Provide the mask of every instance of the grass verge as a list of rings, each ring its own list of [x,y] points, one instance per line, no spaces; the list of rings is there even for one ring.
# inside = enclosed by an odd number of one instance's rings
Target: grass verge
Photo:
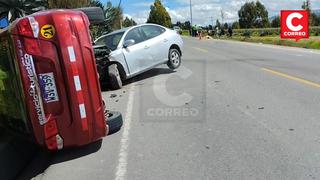
[[[308,39],[301,39],[300,41],[296,42],[295,40],[287,39],[281,39],[280,37],[276,36],[255,37],[250,37],[236,36],[231,38],[227,37],[222,37],[219,39],[229,40],[233,40],[247,42],[259,43],[268,44],[285,46],[296,47],[311,49],[320,49],[320,36],[313,36]]]

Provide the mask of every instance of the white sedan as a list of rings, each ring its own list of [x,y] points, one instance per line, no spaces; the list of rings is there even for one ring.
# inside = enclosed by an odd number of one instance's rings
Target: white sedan
[[[151,24],[142,24],[130,28],[122,29],[100,37],[95,42],[95,46],[106,46],[110,51],[106,64],[106,76],[112,89],[120,89],[122,86],[122,81],[142,73],[162,64],[167,64],[170,69],[177,69],[181,64],[181,60],[183,44],[183,41],[180,35],[175,31],[159,25]]]

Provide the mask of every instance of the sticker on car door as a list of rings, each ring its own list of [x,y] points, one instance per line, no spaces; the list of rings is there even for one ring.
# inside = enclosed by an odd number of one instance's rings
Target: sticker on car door
[[[39,81],[41,89],[43,96],[44,99],[46,103],[49,103],[59,101],[59,99],[58,95],[55,80],[54,75],[51,71],[51,73],[39,74]]]

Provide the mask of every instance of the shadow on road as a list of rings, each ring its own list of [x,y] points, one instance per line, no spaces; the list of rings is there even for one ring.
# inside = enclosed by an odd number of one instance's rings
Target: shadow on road
[[[34,156],[33,160],[29,163],[18,177],[17,179],[31,179],[41,174],[48,168],[52,165],[68,161],[82,157],[96,152],[101,148],[102,140],[98,141],[82,147],[60,151],[55,153],[46,151],[42,149],[38,151],[38,153]]]
[[[146,72],[136,76],[124,82],[124,85],[127,85],[135,82],[139,82],[144,80],[147,79],[158,76],[158,75],[169,74],[171,74],[177,72],[168,68],[155,68],[153,69],[152,69]]]
[[[154,68],[152,69],[134,77],[124,81],[123,84],[125,86],[135,82],[139,82],[144,80],[147,79],[158,76],[159,75],[175,73],[177,71],[172,70],[168,68]],[[102,91],[108,91],[111,89],[109,89],[107,84],[103,84],[102,87]]]
[[[36,145],[30,142],[13,135],[3,129],[0,129],[1,132],[0,137],[0,179],[8,180],[15,179],[20,172],[26,167],[37,153],[39,149]]]

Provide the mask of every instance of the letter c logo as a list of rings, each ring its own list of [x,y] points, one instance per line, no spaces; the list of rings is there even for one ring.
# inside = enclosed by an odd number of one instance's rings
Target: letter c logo
[[[299,13],[293,13],[289,15],[286,20],[286,24],[288,28],[292,31],[299,31],[303,29],[303,26],[302,25],[294,26],[292,23],[293,19],[295,18],[302,19],[303,17],[303,15]]]

